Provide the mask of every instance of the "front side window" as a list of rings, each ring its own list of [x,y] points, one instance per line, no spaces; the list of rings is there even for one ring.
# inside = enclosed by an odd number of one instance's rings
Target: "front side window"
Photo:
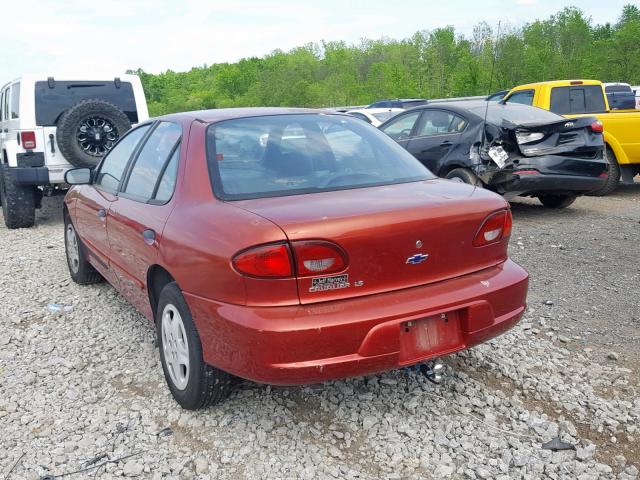
[[[408,138],[411,134],[414,125],[420,115],[420,112],[413,112],[397,118],[383,128],[381,130],[395,140],[400,140],[404,138]]]
[[[15,119],[19,118],[19,111],[20,89],[20,83],[14,83],[11,88],[11,114],[10,118]]]
[[[508,97],[506,101],[509,103],[514,103],[528,105],[533,105],[534,95],[534,90],[523,90],[521,91],[515,91],[512,95]]]
[[[137,157],[122,191],[140,200],[145,201],[152,199],[158,179],[163,172],[181,136],[181,126],[168,122],[160,122],[149,136]]]
[[[140,141],[148,130],[150,125],[146,124],[129,132],[118,142],[103,160],[93,185],[102,188],[113,193],[116,193],[126,166],[134,151]]]
[[[439,135],[454,134],[462,132],[466,126],[466,121],[461,117],[452,113],[441,110],[425,110],[422,117],[420,126],[417,132],[417,136],[426,136]]]
[[[350,112],[350,116],[351,115],[362,120],[368,122],[366,123],[371,123],[371,120],[365,115],[361,113],[357,112]]]
[[[417,160],[387,136],[354,118],[340,115],[292,114],[244,118],[225,121],[209,126],[207,132],[207,148],[210,173],[216,195],[225,200],[234,200],[293,195],[410,182],[433,178],[432,174]]]

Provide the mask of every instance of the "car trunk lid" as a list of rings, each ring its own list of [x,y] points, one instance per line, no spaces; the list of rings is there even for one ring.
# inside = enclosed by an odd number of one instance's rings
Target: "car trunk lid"
[[[294,248],[297,241],[318,239],[335,243],[346,252],[348,259],[347,269],[333,274],[302,277],[297,279],[300,301],[304,304],[379,293],[432,283],[484,269],[502,262],[506,259],[507,240],[483,247],[473,247],[472,242],[483,221],[490,213],[507,208],[506,202],[498,196],[485,190],[445,180],[429,180],[420,182],[282,197],[237,201],[232,204],[268,219],[281,227]]]
[[[520,151],[525,157],[532,157],[544,155],[558,155],[573,156],[581,158],[594,158],[602,149],[604,144],[602,133],[594,130],[591,126],[599,120],[592,117],[584,117],[537,125],[522,125],[512,129]],[[528,142],[522,140],[534,139]]]

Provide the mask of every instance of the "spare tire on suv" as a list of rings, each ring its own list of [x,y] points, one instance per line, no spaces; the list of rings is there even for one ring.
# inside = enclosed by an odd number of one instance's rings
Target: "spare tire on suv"
[[[59,149],[69,163],[77,167],[95,167],[123,134],[131,128],[131,124],[125,113],[109,102],[97,99],[88,99],[80,102],[70,108],[61,115],[57,123],[56,139]]]

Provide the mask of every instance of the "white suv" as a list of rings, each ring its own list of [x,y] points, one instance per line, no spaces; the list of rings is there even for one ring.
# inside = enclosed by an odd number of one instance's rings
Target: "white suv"
[[[0,196],[6,227],[11,228],[31,227],[35,222],[35,209],[40,207],[42,195],[65,189],[64,174],[70,168],[81,166],[93,168],[115,143],[132,125],[148,119],[148,110],[140,79],[134,75],[122,75],[108,79],[70,78],[24,76],[5,85],[0,91]]]

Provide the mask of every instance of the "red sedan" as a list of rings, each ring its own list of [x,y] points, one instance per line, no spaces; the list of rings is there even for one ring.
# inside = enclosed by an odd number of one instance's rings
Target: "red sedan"
[[[66,249],[70,274],[77,283],[90,283],[105,278],[157,327],[163,371],[174,398],[185,408],[194,409],[220,401],[229,390],[231,375],[272,384],[303,384],[385,371],[465,349],[502,333],[515,324],[524,312],[529,275],[506,255],[512,220],[507,201],[486,190],[437,178],[395,142],[371,126],[349,116],[302,109],[251,109],[204,111],[169,115],[141,124],[124,136],[95,170],[70,169],[65,180],[74,186],[67,194],[64,207]]]

